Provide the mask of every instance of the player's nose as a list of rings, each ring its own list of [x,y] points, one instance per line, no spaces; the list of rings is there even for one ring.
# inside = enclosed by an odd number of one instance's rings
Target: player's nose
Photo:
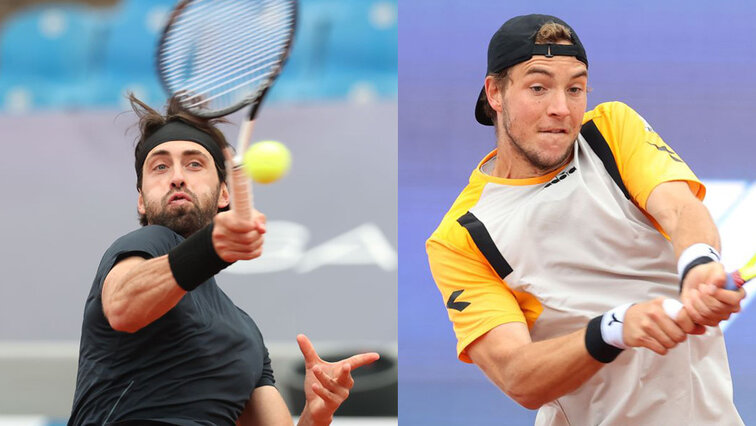
[[[567,94],[560,91],[555,91],[554,95],[550,97],[550,101],[549,105],[548,110],[549,115],[560,116],[565,116],[569,115],[569,108],[568,103]]]
[[[185,178],[182,169],[179,167],[174,167],[173,169],[173,173],[171,177],[171,186],[175,188],[179,188],[184,186],[185,184]]]

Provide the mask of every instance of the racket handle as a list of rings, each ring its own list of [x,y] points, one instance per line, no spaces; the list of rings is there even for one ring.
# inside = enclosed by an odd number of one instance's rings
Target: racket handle
[[[678,315],[683,308],[683,304],[677,300],[668,298],[663,300],[662,307],[665,312],[670,319],[676,320]]]
[[[232,193],[233,209],[239,217],[248,220],[252,220],[253,216],[252,211],[253,211],[251,187],[251,183],[241,164],[234,164],[233,167],[231,184],[233,187]]]
[[[234,159],[230,148],[224,148],[226,176],[226,181],[231,198],[231,210],[239,217],[249,220],[253,219],[252,210],[253,212],[252,202],[251,183],[243,169],[242,164]]]
[[[739,289],[744,283],[738,271],[734,271],[736,272],[728,273],[726,281],[724,289],[728,290],[732,290],[734,291]]]

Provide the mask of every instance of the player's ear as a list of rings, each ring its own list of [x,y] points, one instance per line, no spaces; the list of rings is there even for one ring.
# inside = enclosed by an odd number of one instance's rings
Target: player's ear
[[[143,191],[139,190],[138,201],[138,212],[141,216],[142,215],[146,214],[146,210],[142,192]]]
[[[487,98],[490,105],[492,109],[498,113],[501,113],[503,109],[502,105],[503,101],[503,93],[500,89],[495,80],[494,76],[487,76],[485,79],[485,89]]]
[[[229,206],[230,202],[230,197],[228,189],[226,182],[222,182],[220,185],[220,191],[218,199],[218,210]]]

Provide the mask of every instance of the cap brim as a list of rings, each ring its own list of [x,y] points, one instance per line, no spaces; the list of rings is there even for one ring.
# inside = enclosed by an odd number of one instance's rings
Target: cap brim
[[[492,126],[494,125],[492,121],[486,114],[484,108],[484,102],[487,102],[487,98],[485,96],[485,85],[481,90],[478,96],[475,108],[475,117],[478,122],[483,125]]]

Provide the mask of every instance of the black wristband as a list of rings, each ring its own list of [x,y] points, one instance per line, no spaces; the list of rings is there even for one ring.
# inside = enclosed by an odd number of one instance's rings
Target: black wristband
[[[178,285],[186,291],[191,291],[231,264],[220,258],[214,248],[212,238],[213,222],[196,232],[169,252],[168,259],[171,271]]]
[[[612,362],[623,350],[607,343],[603,340],[601,332],[601,323],[603,315],[593,318],[587,325],[585,337],[585,346],[590,355],[599,362],[606,363]]]
[[[682,288],[684,280],[689,271],[693,268],[700,265],[712,262],[715,260],[710,257],[706,256],[700,256],[689,263],[683,270],[680,281],[680,293],[682,292]]]

